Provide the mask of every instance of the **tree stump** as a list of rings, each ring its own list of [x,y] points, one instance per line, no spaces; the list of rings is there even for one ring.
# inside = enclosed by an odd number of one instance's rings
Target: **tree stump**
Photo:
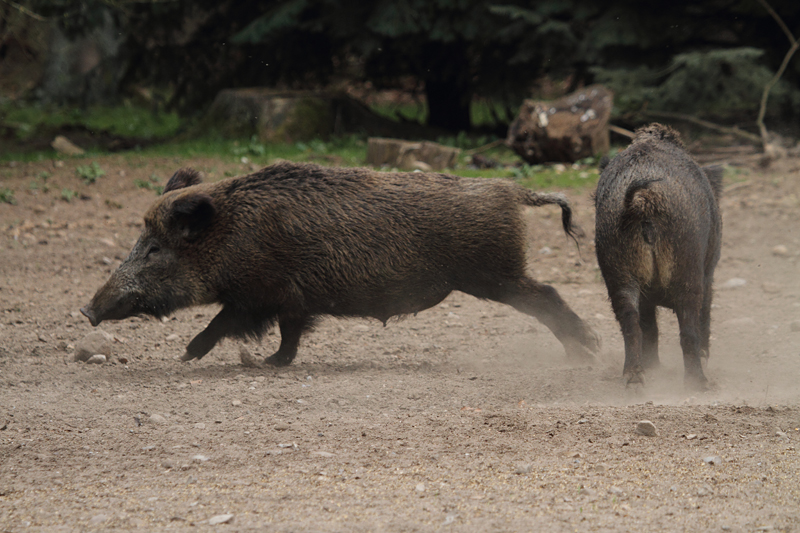
[[[613,104],[613,92],[600,85],[593,85],[554,101],[540,101],[526,100],[521,107],[518,116],[510,126],[507,139],[507,143],[522,159],[531,164],[550,162],[573,162],[588,157],[606,153],[610,146],[608,124]]]
[[[456,164],[460,149],[448,147],[431,142],[412,142],[395,139],[377,138],[370,138],[368,141],[366,161],[368,165],[379,167],[386,165],[404,170],[441,170],[452,167]]]

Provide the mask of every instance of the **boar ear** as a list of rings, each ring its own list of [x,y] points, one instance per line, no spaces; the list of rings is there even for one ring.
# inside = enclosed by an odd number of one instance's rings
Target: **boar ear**
[[[181,168],[173,174],[173,175],[165,186],[162,194],[166,193],[170,191],[183,188],[201,183],[200,173],[194,169],[188,168]]]
[[[216,211],[212,199],[209,195],[200,193],[189,193],[178,197],[171,206],[170,221],[173,230],[184,239],[190,241],[196,240],[200,235],[213,221]]]

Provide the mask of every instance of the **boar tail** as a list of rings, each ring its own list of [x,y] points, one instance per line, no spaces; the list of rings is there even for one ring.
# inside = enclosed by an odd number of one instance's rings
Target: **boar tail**
[[[562,224],[565,232],[574,239],[576,231],[572,224],[572,211],[568,200],[562,193],[538,193],[531,191],[527,191],[527,195],[523,199],[523,204],[528,206],[535,207],[553,204],[558,205],[562,211]]]
[[[636,223],[640,223],[652,218],[657,214],[657,203],[654,198],[656,193],[650,190],[652,185],[663,180],[659,178],[657,179],[637,179],[631,182],[626,191],[623,203],[623,208],[620,223],[621,230],[626,230]]]
[[[522,201],[524,205],[535,207],[552,204],[557,205],[562,209],[562,225],[565,232],[575,243],[578,249],[579,256],[580,258],[580,246],[576,237],[583,237],[585,232],[579,227],[572,224],[572,210],[568,200],[562,193],[538,193],[528,190]]]

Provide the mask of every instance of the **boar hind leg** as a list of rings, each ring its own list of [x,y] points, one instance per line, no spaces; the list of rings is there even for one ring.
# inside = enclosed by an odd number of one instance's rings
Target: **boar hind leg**
[[[701,358],[703,351],[701,316],[702,312],[700,303],[690,302],[676,307],[675,311],[678,318],[680,333],[680,342],[683,353],[685,372],[685,383],[687,387],[704,391],[707,387],[707,380],[702,369]]]
[[[657,321],[656,306],[643,301],[640,305],[640,325],[642,333],[642,357],[641,361],[643,368],[647,369],[659,366],[658,345],[658,328]]]
[[[553,332],[564,347],[568,357],[583,360],[592,360],[599,349],[600,343],[599,336],[582,320],[572,311],[553,287],[539,283],[527,277],[515,282],[502,285],[501,293],[492,296],[480,295],[510,305],[519,311],[535,317]]]
[[[311,327],[312,321],[307,317],[297,318],[295,317],[291,318],[281,317],[279,321],[279,326],[281,337],[281,343],[277,352],[264,360],[265,364],[276,366],[287,366],[293,361],[296,355],[300,339],[303,333]]]
[[[222,338],[231,334],[235,327],[235,314],[228,309],[224,307],[211,321],[205,329],[193,338],[187,347],[185,353],[181,358],[182,361],[188,361],[194,359],[200,359],[210,351]]]
[[[703,305],[701,309],[700,322],[701,347],[702,351],[701,356],[708,360],[710,353],[710,314],[712,299],[712,294],[711,283],[708,283],[708,285],[705,289],[704,294]]]
[[[644,371],[642,363],[643,335],[640,318],[638,293],[633,293],[629,291],[621,291],[611,294],[612,306],[623,335],[625,348],[625,360],[623,370],[623,375],[627,385],[644,384]]]

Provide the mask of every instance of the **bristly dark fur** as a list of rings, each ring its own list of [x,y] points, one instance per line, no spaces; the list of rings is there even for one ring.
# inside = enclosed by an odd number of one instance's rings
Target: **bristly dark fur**
[[[454,290],[505,303],[540,319],[561,340],[570,356],[589,357],[600,346],[597,336],[564,302],[553,288],[535,281],[526,275],[525,230],[521,214],[522,206],[559,205],[564,231],[573,235],[571,206],[563,195],[531,192],[507,180],[459,177],[432,173],[381,173],[366,169],[327,168],[311,164],[280,162],[249,175],[211,183],[199,183],[198,173],[182,168],[170,181],[166,191],[145,215],[145,229],[131,255],[93,299],[86,312],[95,325],[108,316],[119,318],[120,277],[128,277],[144,290],[141,301],[167,294],[182,306],[222,303],[220,313],[189,343],[184,359],[202,358],[223,337],[260,338],[275,323],[281,331],[281,348],[267,361],[278,366],[288,364],[294,359],[300,339],[319,316],[372,317],[385,323],[391,317],[412,314],[436,305]]]
[[[173,175],[167,183],[162,193],[163,194],[175,190],[198,184],[201,182],[200,173],[194,169],[188,168],[181,168],[173,174]]]
[[[714,167],[699,168],[684,149],[677,132],[657,123],[638,129],[635,141],[603,168],[595,196],[596,218],[596,254],[616,318],[620,324],[625,342],[625,358],[624,373],[630,383],[642,382],[645,368],[658,365],[658,329],[656,319],[656,306],[672,308],[679,317],[687,383],[702,388],[707,381],[699,359],[708,356],[713,275],[719,258],[722,226],[718,204],[721,191],[722,169]]]
[[[634,142],[662,141],[671,143],[681,148],[685,147],[678,132],[668,126],[657,123],[652,123],[636,130],[635,135]]]

